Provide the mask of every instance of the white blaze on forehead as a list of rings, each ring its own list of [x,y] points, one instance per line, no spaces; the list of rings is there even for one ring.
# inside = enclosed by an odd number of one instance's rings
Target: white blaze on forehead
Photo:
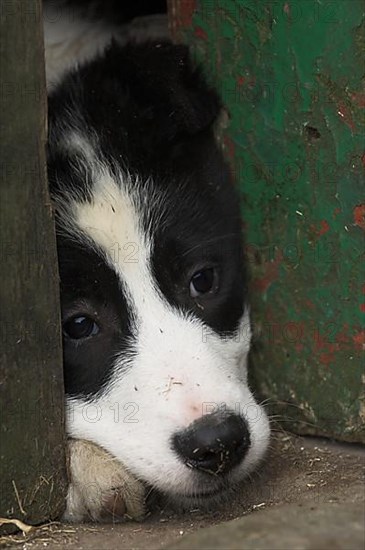
[[[117,182],[107,170],[103,169],[94,177],[91,200],[87,202],[74,202],[74,222],[77,226],[78,230],[96,245],[103,253],[107,262],[118,275],[124,286],[129,301],[133,303],[140,317],[147,307],[158,311],[159,315],[164,315],[163,311],[168,305],[162,297],[157,289],[150,272],[150,257],[152,242],[143,227],[142,218],[142,202],[136,190],[138,182],[132,183],[129,178],[124,181]],[[139,192],[147,192],[147,188],[141,188]],[[151,203],[155,202],[151,195]]]
[[[136,263],[128,260],[124,261],[126,254],[116,256],[115,252],[118,247],[125,251],[129,245],[136,245],[146,259],[148,251],[140,226],[140,220],[130,195],[120,186],[114,180],[108,172],[103,171],[94,183],[91,202],[75,204],[75,221],[80,229],[98,245],[107,256],[107,260],[112,262],[116,270],[128,269],[129,264]]]

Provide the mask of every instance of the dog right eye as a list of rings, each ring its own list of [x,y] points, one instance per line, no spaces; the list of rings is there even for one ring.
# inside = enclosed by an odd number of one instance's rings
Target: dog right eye
[[[191,279],[189,288],[191,297],[196,298],[203,295],[216,292],[218,287],[218,276],[217,272],[215,268],[206,268],[201,270],[194,273]]]
[[[63,331],[65,335],[72,339],[77,340],[93,336],[99,333],[100,329],[96,322],[91,318],[87,316],[74,316],[65,323],[63,327]]]

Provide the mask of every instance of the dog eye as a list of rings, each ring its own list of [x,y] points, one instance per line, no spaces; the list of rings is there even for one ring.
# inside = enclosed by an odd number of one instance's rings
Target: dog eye
[[[100,331],[99,327],[95,321],[91,318],[86,316],[75,316],[64,324],[63,329],[64,333],[70,338],[76,340],[85,338],[96,335]]]
[[[204,294],[211,293],[215,291],[217,287],[218,279],[217,273],[216,269],[212,268],[207,268],[196,272],[192,277],[190,283],[190,293],[191,297],[195,298]]]

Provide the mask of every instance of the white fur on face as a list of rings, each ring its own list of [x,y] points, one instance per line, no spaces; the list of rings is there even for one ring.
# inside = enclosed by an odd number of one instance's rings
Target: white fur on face
[[[236,337],[225,338],[218,335],[197,318],[182,313],[170,306],[157,287],[151,273],[151,239],[143,230],[141,219],[144,205],[128,180],[116,182],[106,168],[101,168],[95,174],[91,202],[74,202],[68,208],[68,231],[71,227],[78,237],[102,250],[106,260],[118,275],[132,316],[135,340],[129,356],[116,357],[114,374],[102,396],[87,400],[73,398],[68,401],[68,432],[72,437],[88,439],[102,446],[119,459],[138,477],[168,493],[184,495],[211,488],[213,481],[186,467],[171,448],[171,440],[175,433],[189,426],[192,421],[218,408],[231,410],[245,417],[249,426],[251,446],[242,464],[235,468],[230,475],[232,480],[237,480],[254,468],[266,450],[269,432],[268,421],[262,408],[257,405],[246,383],[246,365],[250,342],[250,335],[248,312],[244,314]],[[151,193],[152,208],[155,199]]]

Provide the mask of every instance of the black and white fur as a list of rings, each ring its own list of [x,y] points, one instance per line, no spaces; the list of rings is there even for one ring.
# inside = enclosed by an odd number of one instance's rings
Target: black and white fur
[[[222,106],[216,94],[205,82],[200,70],[193,67],[186,47],[165,41],[120,45],[115,42],[75,69],[62,68],[62,76],[49,95],[48,177],[55,207],[64,333],[64,375],[67,396],[67,434],[75,440],[89,440],[110,453],[135,479],[189,505],[217,498],[255,468],[268,447],[269,425],[264,410],[256,402],[247,384],[247,359],[251,338],[238,197],[226,163],[214,137],[214,126]],[[208,417],[208,438],[223,432],[228,418],[238,419],[243,443],[240,452],[226,469],[222,446],[222,468],[213,470],[196,466],[178,451],[177,437],[188,440]],[[77,455],[73,483],[81,485],[83,497],[69,497],[68,519],[84,519],[88,514],[98,520],[104,495],[92,494],[94,514],[88,505],[89,464]],[[96,484],[105,466],[91,469]],[[198,466],[213,452],[208,442]]]

